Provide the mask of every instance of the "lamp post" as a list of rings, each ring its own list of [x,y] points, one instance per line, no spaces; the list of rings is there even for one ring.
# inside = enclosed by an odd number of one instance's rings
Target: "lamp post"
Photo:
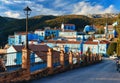
[[[26,16],[26,41],[25,48],[28,49],[28,17],[30,14],[32,10],[27,6],[28,7],[24,8],[24,12]]]
[[[31,9],[27,6],[24,10],[24,12],[26,16],[26,41],[25,48],[22,49],[22,67],[23,69],[27,69],[28,70],[28,74],[31,74],[30,73],[30,50],[28,48],[28,15],[30,15]],[[29,76],[30,75],[28,75],[28,76]]]

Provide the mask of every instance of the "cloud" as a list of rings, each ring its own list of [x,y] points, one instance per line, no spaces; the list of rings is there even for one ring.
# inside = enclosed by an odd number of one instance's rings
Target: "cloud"
[[[13,17],[15,18],[19,17],[20,18],[24,18],[25,16],[23,10],[26,6],[29,6],[32,10],[31,14],[30,15],[30,16],[43,15],[55,15],[72,14],[84,14],[82,15],[87,14],[85,15],[89,14],[110,13],[115,13],[119,11],[116,9],[115,9],[114,5],[111,5],[106,8],[103,7],[103,5],[99,5],[99,3],[97,2],[89,2],[92,0],[81,0],[79,3],[78,0],[54,0],[56,1],[50,0],[0,0],[0,15],[5,16]]]
[[[119,10],[115,9],[114,5],[110,5],[109,7],[105,8],[103,6],[96,4],[97,5],[92,5],[88,2],[81,1],[83,2],[80,2],[76,4],[74,4],[73,10],[73,14],[81,14],[85,15],[90,14],[97,14],[110,13],[117,13],[118,11]]]
[[[113,5],[110,5],[109,7],[104,10],[104,12],[111,13],[115,13],[120,12],[116,9],[115,8]]]
[[[0,1],[4,4],[14,4],[9,0],[2,0]]]
[[[57,15],[62,14],[62,11],[56,11],[52,9],[46,8],[42,5],[37,4],[33,7],[32,8],[34,13],[36,13],[36,15]],[[38,9],[37,10],[37,8],[38,8]]]
[[[19,18],[20,14],[15,12],[8,11],[4,13],[4,15],[5,13],[7,17],[18,18]]]
[[[52,4],[56,7],[64,7],[69,4],[67,3],[69,2],[67,2],[64,0],[65,1],[61,0],[54,0],[56,1]]]

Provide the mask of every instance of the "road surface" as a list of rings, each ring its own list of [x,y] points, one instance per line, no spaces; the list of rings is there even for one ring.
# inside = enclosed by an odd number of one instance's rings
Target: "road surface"
[[[56,75],[50,76],[44,78],[40,78],[42,79],[32,81],[31,83],[120,83],[120,74],[117,70],[116,72],[116,68],[115,61],[114,60],[106,59],[101,62],[101,63],[85,67],[72,70],[62,73]]]

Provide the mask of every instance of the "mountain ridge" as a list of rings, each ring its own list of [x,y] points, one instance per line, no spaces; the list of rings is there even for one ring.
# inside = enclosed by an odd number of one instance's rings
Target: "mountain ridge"
[[[36,29],[44,29],[44,27],[48,27],[48,26],[52,28],[57,27],[55,28],[60,28],[61,24],[61,23],[74,24],[76,25],[76,30],[79,31],[83,31],[84,26],[86,25],[90,25],[94,23],[95,24],[105,25],[105,18],[90,18],[86,16],[82,15],[67,15],[61,16],[45,15],[37,15],[39,16],[30,17],[28,21],[28,30],[30,31],[34,31]],[[17,19],[6,17],[1,17],[0,15],[0,31],[1,29],[0,36],[0,46],[3,45],[5,45],[7,42],[8,35],[13,35],[15,31],[16,32],[17,30],[17,32],[20,31],[25,31],[26,27],[26,21],[25,23],[26,19],[25,18],[23,19]],[[110,25],[115,19],[115,17],[113,21],[113,18],[111,18],[110,20],[109,18]]]

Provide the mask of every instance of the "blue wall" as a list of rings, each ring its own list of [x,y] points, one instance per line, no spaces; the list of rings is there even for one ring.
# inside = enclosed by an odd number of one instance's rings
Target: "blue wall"
[[[64,28],[66,30],[75,30],[75,25],[65,25]]]
[[[28,38],[29,42],[31,40],[38,40],[38,34],[28,34]]]
[[[10,45],[14,45],[15,43],[15,38],[8,37],[8,44]]]
[[[19,53],[15,53],[17,54],[16,57],[16,64],[19,65],[17,64],[22,64],[22,53],[21,52],[17,52]]]
[[[88,33],[87,32],[95,31],[94,27],[92,26],[86,25],[84,28],[84,32]]]

